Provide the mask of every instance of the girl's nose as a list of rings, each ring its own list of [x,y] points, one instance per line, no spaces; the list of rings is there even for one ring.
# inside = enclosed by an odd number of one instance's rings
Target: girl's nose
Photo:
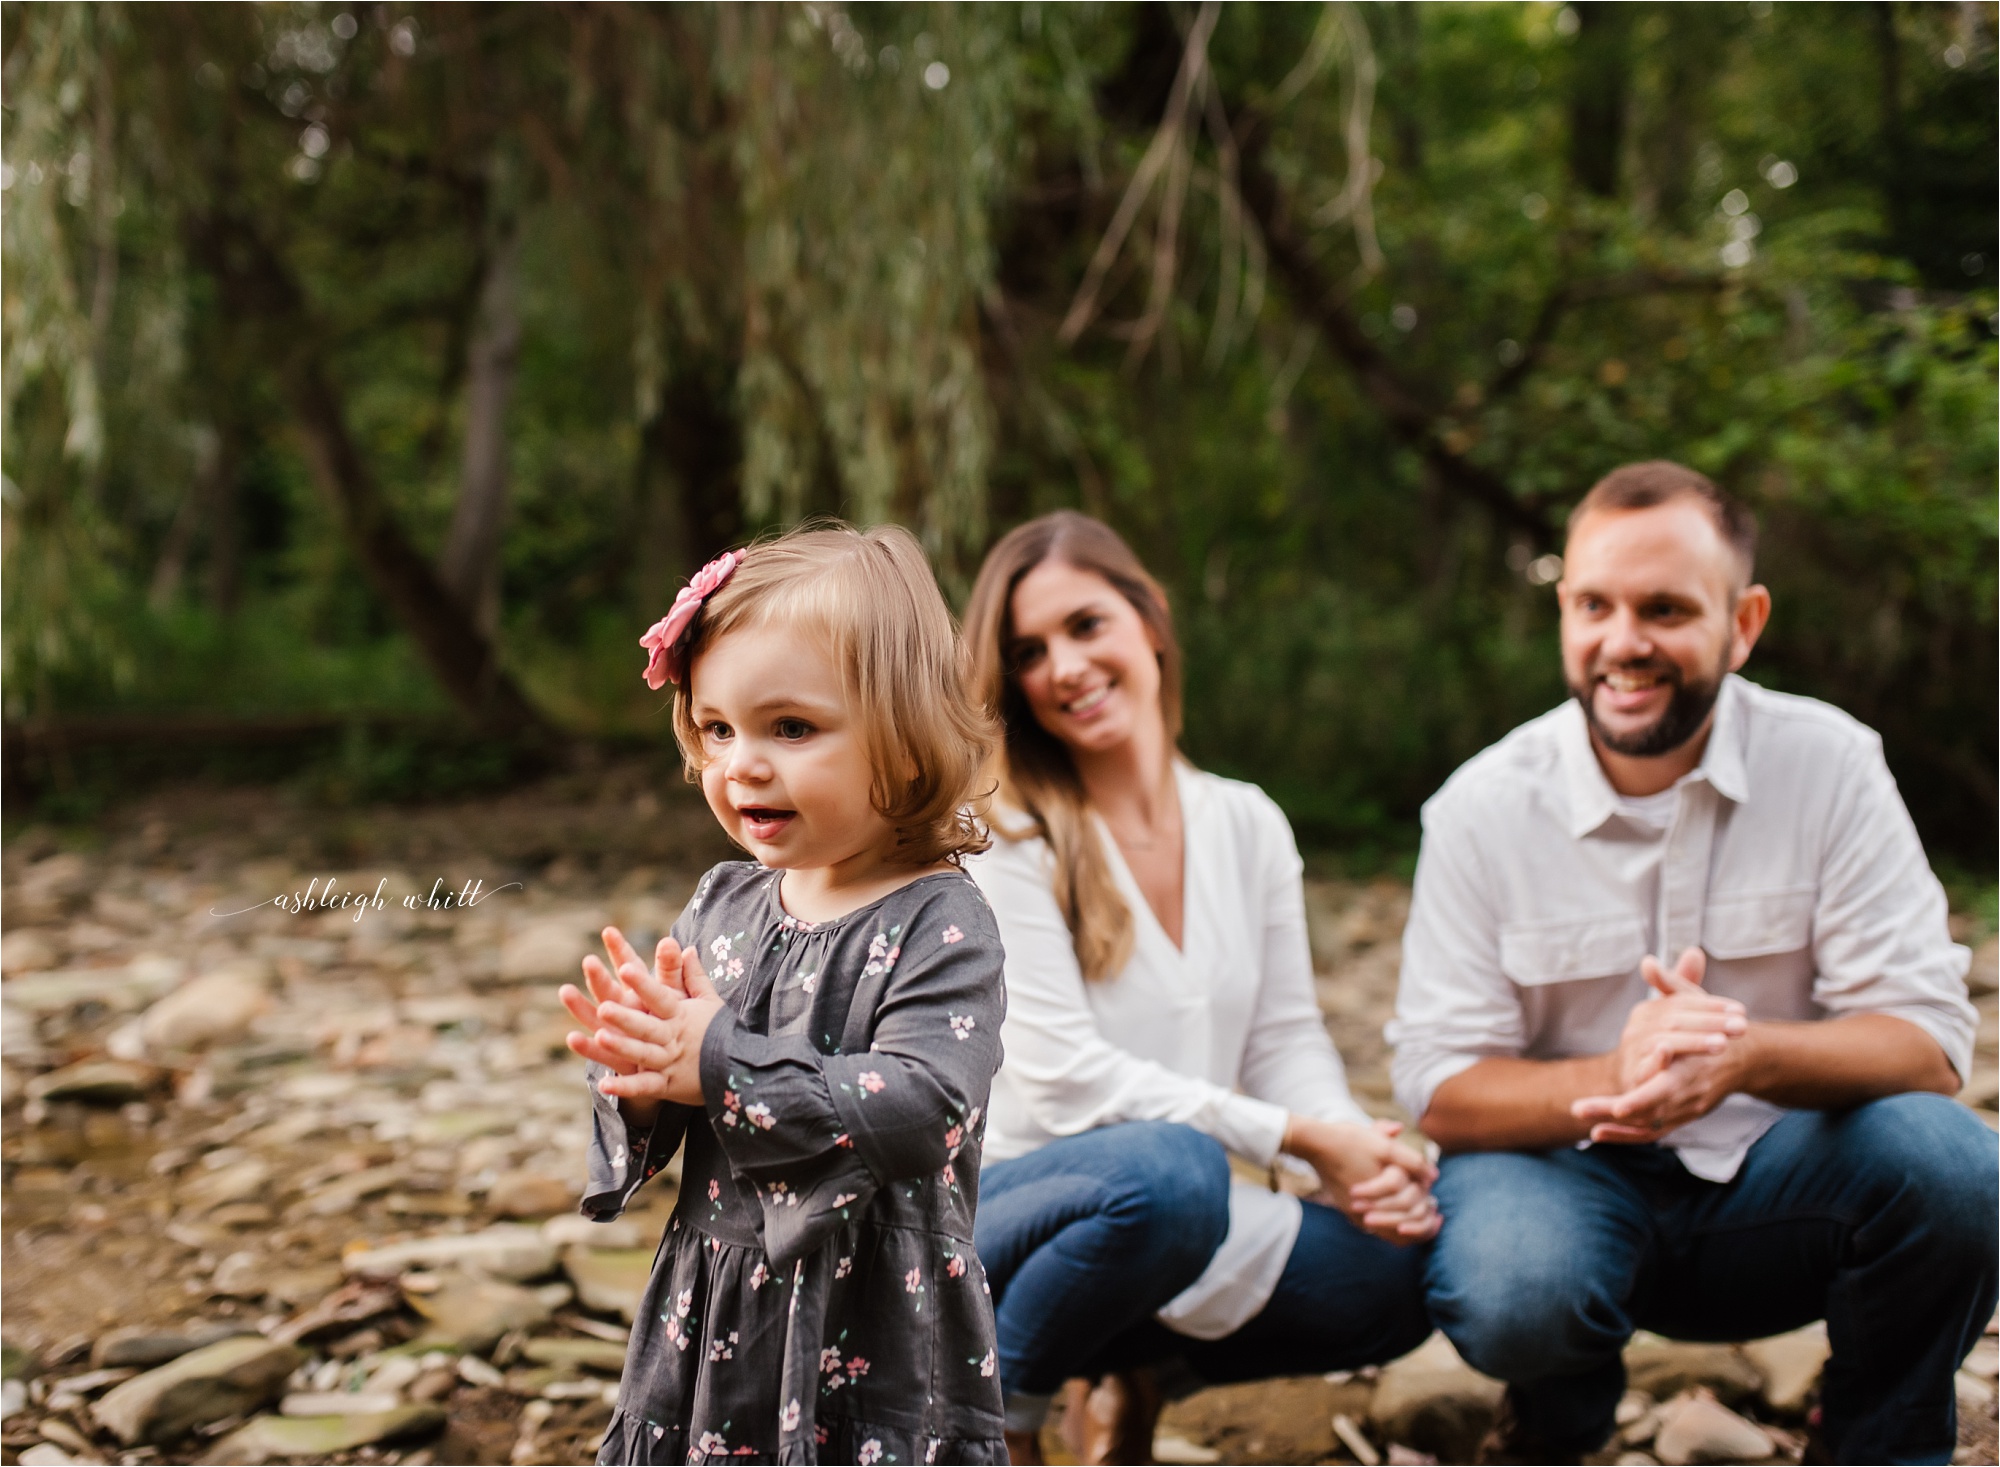
[[[739,738],[731,745],[725,766],[725,772],[728,779],[750,783],[764,782],[770,777],[771,767],[767,754],[756,741]]]

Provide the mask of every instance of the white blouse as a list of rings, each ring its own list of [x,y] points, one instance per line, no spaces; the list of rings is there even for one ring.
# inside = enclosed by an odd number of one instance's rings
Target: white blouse
[[[1163,1120],[1188,1124],[1260,1167],[1276,1160],[1289,1111],[1331,1121],[1369,1121],[1353,1098],[1315,1000],[1299,856],[1287,820],[1257,787],[1176,764],[1185,848],[1183,947],[1177,948],[1162,928],[1101,820],[1097,829],[1114,877],[1135,918],[1134,954],[1120,974],[1086,983],[1051,885],[1052,856],[1042,839],[1009,841],[997,834],[992,850],[966,864],[995,911],[1006,951],[1007,1015],[1002,1031],[1005,1059],[993,1085],[984,1157],[994,1162],[1026,1155],[1054,1139],[1125,1121]],[[1231,1185],[1229,1234],[1201,1278],[1159,1312],[1164,1324],[1196,1338],[1221,1338],[1253,1318],[1269,1300],[1296,1239],[1302,1213],[1297,1199],[1238,1179]]]

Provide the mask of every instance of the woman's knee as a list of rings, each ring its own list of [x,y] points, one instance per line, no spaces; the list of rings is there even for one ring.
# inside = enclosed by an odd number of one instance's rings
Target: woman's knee
[[[1169,1122],[1128,1122],[1116,1128],[1118,1147],[1104,1179],[1116,1192],[1112,1213],[1122,1227],[1146,1236],[1167,1253],[1198,1257],[1197,1272],[1221,1245],[1228,1228],[1229,1167],[1226,1153],[1218,1141],[1187,1126]]]

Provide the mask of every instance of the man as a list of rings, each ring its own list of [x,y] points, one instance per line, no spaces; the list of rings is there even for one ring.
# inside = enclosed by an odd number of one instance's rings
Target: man
[[[1948,1462],[1955,1446],[1954,1372],[1994,1311],[1999,1159],[1993,1134],[1952,1099],[1969,1070],[1976,1016],[1965,994],[1966,951],[1949,940],[1946,904],[1871,731],[1825,703],[1766,691],[1737,677],[1770,614],[1770,593],[1752,581],[1755,527],[1748,513],[1693,470],[1659,461],[1616,469],[1572,513],[1560,598],[1563,670],[1575,700],[1521,728],[1461,768],[1427,806],[1392,1039],[1397,1096],[1447,1154],[1437,1192],[1445,1221],[1426,1278],[1434,1318],[1471,1365],[1511,1383],[1495,1450],[1502,1460],[1575,1461],[1605,1442],[1625,1383],[1620,1351],[1635,1327],[1709,1341],[1761,1337],[1825,1318],[1833,1353],[1823,1379],[1819,1451],[1842,1462]]]

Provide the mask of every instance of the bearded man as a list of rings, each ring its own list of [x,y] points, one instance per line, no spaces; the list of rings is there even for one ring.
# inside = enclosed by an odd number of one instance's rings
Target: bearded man
[[[1825,1319],[1830,1343],[1814,1451],[1821,1461],[1947,1463],[1955,1447],[1954,1373],[1995,1309],[1999,1158],[1993,1133],[1951,1097],[1968,1076],[1977,1017],[1963,984],[1969,955],[1948,936],[1946,902],[1871,731],[1826,703],[1767,691],[1738,677],[1772,609],[1769,591],[1753,582],[1754,519],[1702,475],[1668,462],[1618,468],[1572,511],[1560,596],[1563,664],[1573,699],[1472,759],[1427,804],[1392,1039],[1397,1096],[1446,1154],[1436,1192],[1445,1220],[1426,1275],[1432,1316],[1471,1365],[1510,1384],[1487,1460],[1574,1462],[1604,1445],[1625,1383],[1620,1351],[1636,1327],[1694,1341],[1759,1338]]]

